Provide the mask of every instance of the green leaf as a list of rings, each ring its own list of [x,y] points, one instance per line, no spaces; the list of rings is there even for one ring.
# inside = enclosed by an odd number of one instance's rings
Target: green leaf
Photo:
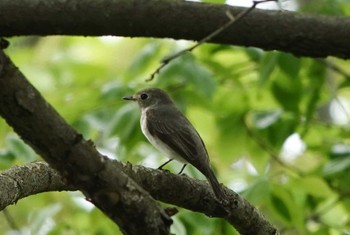
[[[249,105],[242,89],[237,88],[233,90],[225,88],[221,88],[213,102],[213,110],[216,116],[215,120],[219,133],[217,144],[217,148],[220,156],[236,156],[245,152],[246,148],[246,140],[247,142],[246,130],[243,124],[243,119],[249,107]],[[230,161],[230,158],[226,159]]]
[[[265,200],[270,197],[271,189],[271,185],[267,177],[262,177],[260,178],[259,178],[254,182],[245,190],[242,193],[243,196],[248,200],[255,204],[260,204],[264,203]]]
[[[298,77],[301,66],[301,62],[300,59],[290,54],[284,53],[279,53],[278,56],[277,63],[280,69],[291,79],[295,79],[299,80],[299,77]]]
[[[194,56],[188,53],[171,62],[160,74],[156,82],[156,86],[161,87],[177,87],[180,85],[190,85],[196,92],[200,94],[204,97],[211,98],[213,95],[216,87],[216,83],[210,71],[196,61]]]
[[[350,154],[349,154],[345,157],[343,157],[334,159],[325,165],[323,169],[323,175],[327,177],[328,176],[332,175],[341,174],[346,171],[349,171],[350,169]]]
[[[295,178],[289,182],[288,186],[294,190],[292,191],[298,190],[302,191],[304,193],[315,197],[326,198],[331,196],[334,194],[333,192],[328,185],[321,177],[313,176],[308,176],[300,178]]]
[[[290,111],[299,114],[299,104],[301,100],[303,93],[302,89],[302,85],[299,78],[297,78],[287,75],[284,73],[279,73],[273,81],[271,89],[273,94],[275,98],[279,103],[286,111]]]
[[[260,129],[264,129],[269,127],[274,124],[281,118],[282,112],[282,111],[278,109],[278,110],[267,111],[263,111],[253,112],[252,115],[253,123],[256,128]]]
[[[298,76],[300,68],[300,60],[288,54],[280,53],[278,59],[278,63],[280,70],[279,74],[275,74],[271,89],[273,94],[276,99],[280,104],[286,111],[290,111],[299,114],[299,104],[301,100],[303,93],[303,87],[300,79]]]
[[[305,95],[307,100],[306,109],[305,107],[306,119],[306,123],[308,123],[313,119],[315,111],[317,110],[320,99],[321,101],[324,86],[326,79],[325,73],[326,73],[325,67],[321,65],[318,61],[313,61],[309,67],[307,77],[309,81],[309,82],[306,88],[307,89],[307,93]]]
[[[350,145],[346,144],[338,143],[340,144],[337,144],[333,145],[330,153],[330,157],[334,159],[335,158],[339,159],[340,158],[344,159],[345,158],[349,158],[350,156]]]
[[[261,59],[262,60],[266,61],[268,60],[263,58],[267,57],[265,56],[271,54],[269,53],[263,53],[261,49],[255,48],[245,48],[245,52],[246,54],[249,58],[251,60],[255,62],[259,62],[262,63]]]
[[[130,104],[126,104],[119,109],[115,114],[107,125],[106,132],[107,136],[119,136],[120,138],[121,144],[127,144],[130,148],[135,142],[135,136],[141,136],[134,133],[140,133],[140,127],[139,120],[140,116],[137,105],[133,103]]]
[[[270,199],[273,208],[276,212],[275,216],[280,220],[278,221],[283,221],[286,227],[290,227],[299,231],[304,231],[305,227],[305,213],[303,211],[305,204],[305,200],[301,199],[304,198],[303,194],[294,191],[293,188],[286,187],[280,184],[273,184]]]
[[[277,109],[278,110],[267,111],[251,112],[251,119],[252,125],[255,129],[257,137],[267,144],[269,146],[273,147],[273,149],[279,149],[282,145],[288,136],[289,136],[295,132],[299,122],[298,118],[295,114],[291,113],[283,112]]]
[[[155,66],[159,63],[160,57],[157,61],[157,56],[159,56],[161,52],[164,44],[157,40],[155,40],[148,43],[139,51],[139,52],[134,59],[130,67],[129,66],[129,71],[128,76],[133,77],[135,77],[141,74],[145,74],[145,72],[150,70],[152,68],[151,67]]]
[[[17,135],[8,135],[6,139],[6,141],[9,153],[16,157],[15,158],[23,161],[26,162],[34,161],[37,157],[37,156],[33,150],[20,139],[19,138]]]
[[[53,229],[55,224],[54,221],[55,221],[54,216],[61,210],[62,206],[59,204],[53,204],[51,205],[46,207],[41,209],[41,210],[31,216],[30,221],[30,229],[32,234],[47,234]]]
[[[15,160],[16,160],[16,156],[12,153],[6,150],[0,150],[0,170],[4,170],[12,166],[13,165]]]
[[[277,59],[279,58],[278,53],[267,53],[262,56],[262,57],[259,64],[259,72],[258,70],[259,78],[259,85],[261,86],[265,84],[268,80],[270,77],[276,66]]]
[[[285,200],[290,200],[286,198],[283,198],[273,193],[271,195],[271,201],[274,207],[281,216],[287,221],[291,221],[292,219],[292,215],[291,215],[287,206],[284,201]]]

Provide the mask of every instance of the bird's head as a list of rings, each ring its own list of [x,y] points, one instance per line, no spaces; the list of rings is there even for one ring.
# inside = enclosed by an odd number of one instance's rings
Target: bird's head
[[[149,89],[144,89],[139,91],[135,94],[131,96],[126,96],[122,98],[125,100],[137,101],[141,109],[147,108],[156,105],[173,104],[172,100],[166,92],[158,88],[147,88]]]

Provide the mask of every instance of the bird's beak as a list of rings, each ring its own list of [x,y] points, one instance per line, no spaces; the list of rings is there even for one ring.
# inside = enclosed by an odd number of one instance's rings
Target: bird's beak
[[[126,96],[122,98],[125,100],[130,100],[134,101],[137,99],[133,96]]]

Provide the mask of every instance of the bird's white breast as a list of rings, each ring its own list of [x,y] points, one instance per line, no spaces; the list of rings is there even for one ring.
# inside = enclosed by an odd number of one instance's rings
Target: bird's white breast
[[[167,145],[162,141],[157,138],[156,138],[149,133],[147,126],[147,114],[146,116],[147,110],[150,108],[143,108],[141,112],[141,116],[140,121],[141,129],[143,133],[148,140],[153,146],[164,154],[169,158],[171,159],[175,159],[183,163],[187,163],[187,161],[180,156]]]

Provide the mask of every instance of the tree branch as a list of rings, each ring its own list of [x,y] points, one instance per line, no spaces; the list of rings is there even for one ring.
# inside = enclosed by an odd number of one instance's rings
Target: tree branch
[[[169,63],[175,59],[183,55],[187,52],[190,52],[201,45],[211,40],[231,26],[243,18],[251,12],[259,4],[271,1],[278,1],[276,0],[263,0],[259,1],[253,1],[253,3],[251,7],[241,12],[240,13],[240,14],[236,16],[232,16],[232,15],[229,11],[225,13],[227,15],[229,20],[223,25],[221,26],[211,33],[203,38],[193,45],[165,58],[161,61],[160,66],[152,73],[148,79],[146,79],[146,82],[152,81],[154,79],[155,75],[159,73],[162,68],[163,68]]]
[[[7,206],[16,203],[20,199],[32,195],[39,193],[51,191],[73,190],[77,190],[76,187],[71,186],[64,182],[64,181],[58,172],[49,167],[48,164],[41,162],[37,162],[22,166],[15,166],[5,171],[0,173],[0,196],[0,210],[3,210]]]
[[[107,164],[108,159],[98,153],[92,143],[85,140],[71,127],[63,119],[41,96],[29,83],[6,55],[0,49],[0,114],[14,129],[21,137],[27,143],[48,162],[64,176],[64,180],[84,193],[86,197],[115,222],[119,225],[120,229],[126,234],[168,234],[170,225],[172,221],[162,208],[157,204],[151,196],[120,169],[116,169]],[[6,189],[2,187],[6,196],[11,193]],[[25,188],[17,187],[20,192]],[[14,180],[16,185],[21,181]],[[12,186],[7,184],[6,187]]]
[[[121,169],[141,186],[148,189],[151,195],[161,201],[176,205],[190,210],[200,212],[212,217],[218,217],[223,218],[231,224],[242,234],[278,234],[277,230],[248,202],[237,194],[229,189],[225,189],[228,199],[231,203],[228,205],[223,205],[216,200],[210,188],[206,182],[193,179],[185,175],[176,175],[169,172],[156,169],[152,169],[141,166],[122,165],[121,163],[115,160],[108,160],[108,163],[116,170]],[[33,194],[48,191],[75,190],[75,188],[66,184],[60,175],[46,163],[40,162],[35,162],[25,166],[15,167],[0,173],[0,185],[8,185],[7,191],[14,192],[11,200],[1,197],[0,200],[0,210],[22,198]],[[32,189],[32,181],[39,179],[41,184],[37,184]],[[24,190],[17,191],[18,187]]]
[[[235,17],[247,8],[233,7],[225,5],[171,0],[167,1],[149,0],[102,0],[98,1],[92,0],[81,1],[77,0],[65,1],[37,0],[1,0],[0,5],[0,28],[1,36],[32,35],[82,35],[96,36],[109,35],[135,37],[150,37],[199,40],[208,35],[227,21],[226,11],[231,12]],[[350,19],[346,17],[337,17],[306,15],[293,12],[281,11],[272,11],[255,9],[246,17],[209,41],[215,43],[256,47],[266,50],[278,50],[288,52],[298,56],[321,57],[333,56],[343,58],[349,58],[350,52]]]

